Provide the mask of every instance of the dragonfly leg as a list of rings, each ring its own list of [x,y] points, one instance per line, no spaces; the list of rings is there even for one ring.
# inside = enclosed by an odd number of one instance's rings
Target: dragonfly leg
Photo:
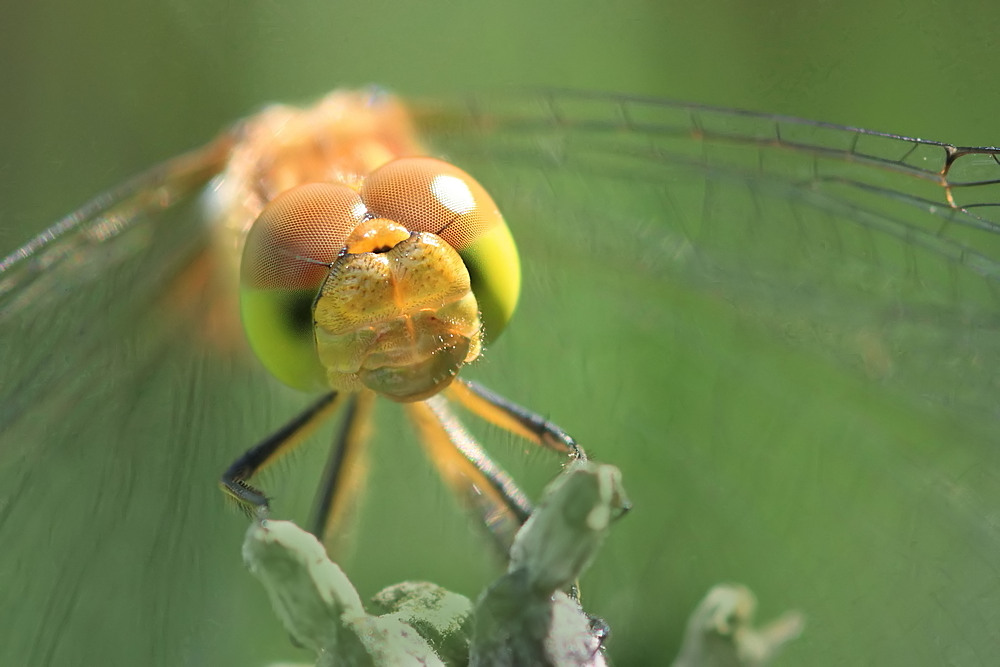
[[[264,467],[295,447],[321,423],[335,411],[339,403],[340,395],[335,392],[325,395],[276,432],[247,451],[236,460],[221,477],[220,485],[224,493],[230,496],[249,512],[260,514],[266,513],[269,507],[267,497],[258,489],[249,484],[249,480]]]
[[[477,383],[457,378],[448,389],[449,395],[471,412],[488,422],[539,445],[569,455],[573,460],[587,461],[588,457],[584,449],[567,433],[557,425],[534,412]],[[572,599],[580,599],[579,583],[573,583],[567,591]]]
[[[587,455],[574,439],[554,423],[475,382],[456,379],[448,389],[450,396],[479,417],[497,426],[537,444],[569,455],[574,459],[586,461]]]
[[[512,478],[493,461],[469,433],[449,408],[447,401],[440,395],[421,402],[407,404],[407,410],[420,432],[422,443],[430,459],[453,492],[478,516],[494,538],[502,556],[506,558],[515,533],[531,514],[532,506]]]
[[[371,416],[376,394],[370,391],[364,391],[350,396],[347,403],[344,419],[337,434],[322,477],[313,512],[311,532],[325,544],[337,532],[335,528],[342,525],[364,483],[366,468],[365,463]]]

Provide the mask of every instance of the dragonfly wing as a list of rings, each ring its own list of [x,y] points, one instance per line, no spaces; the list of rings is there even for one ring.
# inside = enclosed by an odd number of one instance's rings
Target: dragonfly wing
[[[894,383],[921,382],[923,397],[955,408],[993,415],[992,373],[984,373],[986,359],[997,359],[997,285],[1000,280],[1000,171],[997,149],[963,149],[944,144],[782,117],[660,101],[569,93],[550,93],[534,96],[473,99],[461,119],[433,107],[423,113],[437,146],[451,156],[478,165],[506,188],[515,177],[523,197],[538,196],[563,206],[565,211],[526,218],[531,233],[547,231],[568,249],[602,256],[599,265],[662,273],[740,303],[741,310],[764,326],[777,326],[866,373]],[[918,346],[939,354],[916,355]]]
[[[996,438],[1000,255],[997,185],[1000,175],[995,149],[959,149],[942,144],[772,116],[621,97],[557,92],[467,100],[461,110],[431,104],[421,108],[431,143],[493,191],[521,248],[526,277],[521,310],[496,348],[515,358],[479,370],[489,385],[561,423],[596,458],[620,465],[635,502],[633,537],[614,541],[615,566],[596,567],[584,589],[615,630],[614,653],[623,664],[676,651],[685,612],[719,578],[753,580],[761,598],[824,620],[806,631],[801,655],[839,661],[934,662],[953,658],[944,645],[969,655],[985,655],[1000,637],[988,620],[1000,599],[991,592],[1000,535],[992,518],[1000,507]],[[885,641],[895,629],[906,628],[906,641]]]
[[[222,565],[203,547],[228,525],[215,481],[228,459],[283,418],[270,412],[265,383],[234,354],[207,348],[200,329],[214,304],[196,270],[209,238],[196,195],[224,163],[225,140],[152,170],[85,206],[4,259],[0,269],[0,536],[0,607],[8,611],[0,643],[2,664],[184,664],[216,643],[204,618],[236,611],[215,599],[208,579],[239,567]],[[238,544],[241,522],[235,521],[229,545]],[[202,608],[206,616],[168,611]],[[235,559],[236,551],[220,552],[217,559]]]
[[[73,382],[77,359],[87,359],[98,347],[108,346],[116,328],[137,320],[170,281],[180,264],[205,247],[209,230],[192,204],[191,194],[200,190],[223,166],[229,143],[225,137],[204,148],[158,166],[99,197],[59,221],[0,261],[0,334],[4,343],[4,380],[0,393],[0,429],[23,419],[30,405],[39,398],[39,391]],[[187,214],[173,217],[156,213],[188,205]],[[33,342],[29,347],[20,343],[27,339]]]
[[[820,618],[801,641],[805,656],[828,656],[832,665],[866,662],[912,664],[990,652],[998,639],[989,621],[998,601],[989,585],[1000,540],[990,518],[1000,506],[994,441],[998,240],[993,221],[995,154],[779,118],[622,98],[558,93],[423,107],[421,118],[437,147],[487,186],[508,219],[525,259],[525,294],[514,322],[480,366],[492,387],[565,425],[595,457],[620,465],[636,507],[585,582],[588,603],[616,629],[612,653],[622,665],[676,652],[688,612],[719,578],[751,580],[761,599]],[[200,295],[199,289],[165,290],[207,241],[192,199],[183,196],[134,200],[117,194],[4,261],[0,283],[0,540],[0,595],[0,607],[20,611],[0,636],[0,664],[175,664],[277,658],[288,644],[239,566],[234,550],[243,525],[224,512],[214,486],[230,458],[300,409],[302,404],[223,348],[189,344],[203,333],[185,327],[210,317],[211,298],[180,299],[182,317],[171,317],[171,294]],[[210,161],[173,194],[189,194],[215,170]]]

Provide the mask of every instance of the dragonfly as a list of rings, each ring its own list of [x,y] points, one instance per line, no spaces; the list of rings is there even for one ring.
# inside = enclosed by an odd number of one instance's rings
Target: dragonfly
[[[678,583],[669,549],[651,546],[650,535],[694,545],[705,529],[739,545],[756,539],[729,524],[725,533],[669,509],[686,500],[735,510],[772,538],[846,512],[837,536],[867,534],[887,553],[862,587],[873,611],[889,599],[904,599],[930,638],[946,636],[950,624],[920,557],[908,552],[909,578],[891,569],[917,531],[914,517],[893,502],[918,497],[930,524],[926,553],[946,552],[961,524],[969,561],[944,569],[956,590],[977,590],[997,535],[988,521],[968,523],[999,501],[988,484],[996,410],[997,220],[998,149],[965,147],[779,116],[609,94],[545,92],[395,103],[388,95],[366,93],[348,115],[355,131],[373,108],[393,116],[386,135],[351,148],[353,163],[321,178],[363,189],[363,178],[393,155],[433,155],[449,161],[467,191],[482,189],[501,211],[522,254],[525,295],[500,338],[513,304],[471,310],[486,321],[482,360],[431,375],[448,386],[402,396],[446,478],[503,541],[531,506],[480,451],[460,459],[436,446],[471,442],[437,391],[502,427],[566,454],[584,456],[572,438],[545,417],[545,400],[571,407],[574,433],[587,433],[587,448],[622,466],[641,517],[644,497],[652,508],[618,558],[629,563],[604,586],[619,659],[670,652],[682,634],[684,609],[663,613],[661,602]],[[346,403],[334,450],[349,454],[327,463],[313,527],[329,533],[360,493],[373,388],[309,398],[270,376],[247,347],[239,321],[242,246],[268,249],[247,226],[323,161],[321,140],[264,179],[255,171],[276,163],[260,151],[313,108],[270,107],[198,148],[106,192],[7,254],[0,264],[0,533],[9,547],[0,558],[2,608],[22,610],[4,631],[3,660],[14,664],[189,663],[258,652],[276,638],[225,632],[253,606],[223,537],[233,518],[221,511],[213,478],[248,445],[259,441],[223,475],[226,491],[251,508],[268,506],[267,489],[250,485],[252,475]],[[265,263],[297,262],[308,273],[328,273],[348,243],[340,241],[323,257],[287,247]],[[784,564],[777,548],[773,567],[797,572],[801,592],[828,548],[814,536],[802,555]],[[850,570],[811,590],[828,613],[851,608]],[[819,651],[835,637],[876,631],[871,617],[859,614],[816,634]],[[286,371],[247,333],[264,366],[316,393],[314,366]],[[464,378],[480,369],[518,397],[516,404]],[[365,496],[409,506],[410,488],[372,489]],[[446,237],[455,225],[445,219],[420,232]],[[299,317],[319,302],[293,299]],[[810,599],[785,601],[810,613]],[[260,436],[299,413],[270,439]]]

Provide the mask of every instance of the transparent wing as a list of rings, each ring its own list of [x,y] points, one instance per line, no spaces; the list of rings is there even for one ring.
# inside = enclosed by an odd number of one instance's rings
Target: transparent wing
[[[576,212],[529,217],[527,222],[560,238],[566,253],[587,245],[597,267],[655,273],[669,271],[674,279],[715,291],[765,326],[779,326],[792,336],[887,382],[921,383],[923,398],[988,417],[995,409],[992,378],[982,361],[997,358],[992,332],[997,312],[996,286],[1000,276],[1000,167],[997,148],[966,148],[794,119],[665,102],[575,94],[550,94],[518,100],[475,100],[465,121],[467,134],[443,133],[443,149],[459,158],[482,160],[507,173],[512,163],[537,170],[545,181],[533,184]],[[809,331],[788,331],[793,322]],[[952,379],[924,376],[944,372]],[[610,193],[600,188],[630,188]],[[458,137],[461,149],[448,143]]]
[[[224,137],[209,146],[166,163],[95,199],[6,257],[0,265],[0,537],[0,606],[5,621],[0,636],[0,663],[13,665],[180,664],[191,662],[215,643],[205,619],[229,612],[237,597],[219,603],[210,582],[223,583],[230,568],[199,545],[227,532],[214,480],[228,458],[269,428],[253,418],[255,410],[273,416],[264,396],[268,382],[251,382],[252,368],[242,365],[239,345],[211,339],[210,317],[231,317],[235,305],[216,302],[204,259],[209,234],[195,196],[224,163],[230,138]],[[216,444],[230,434],[236,440],[229,449]],[[261,428],[252,436],[240,428],[245,422]],[[240,521],[228,536],[239,541]]]
[[[972,150],[786,119],[633,99],[558,93],[420,105],[432,144],[486,185],[506,214],[524,256],[525,292],[515,321],[472,374],[513,399],[555,419],[598,458],[620,466],[635,507],[584,583],[588,609],[606,618],[614,631],[610,654],[622,665],[677,651],[687,614],[713,583],[734,579],[752,586],[768,609],[803,609],[810,625],[789,657],[811,664],[974,662],[998,641],[994,627],[997,488],[993,406],[998,238],[993,226],[997,164],[992,149]],[[0,278],[0,608],[18,610],[0,634],[0,662],[14,664],[258,663],[288,657],[289,645],[237,557],[244,521],[224,509],[215,481],[234,456],[302,408],[303,398],[283,391],[205,328],[222,306],[199,283],[198,260],[205,237],[190,191],[213,170],[209,167],[160,200],[152,181],[140,182],[54,238],[15,253]],[[471,595],[482,582],[487,550],[453,540],[440,501],[418,495],[417,448],[395,440],[376,475],[359,549],[367,569],[349,569],[363,589],[423,577]],[[510,469],[516,479],[544,480],[555,473],[547,461],[522,456]],[[121,230],[109,212],[133,208]],[[495,452],[504,441],[488,431],[483,443]],[[286,476],[301,479],[298,461]]]
[[[82,358],[108,342],[103,314],[132,318],[151,298],[150,290],[161,291],[180,262],[205,247],[208,229],[195,213],[169,223],[156,218],[156,213],[183,204],[223,167],[231,140],[228,135],[203,148],[156,167],[87,203],[0,260],[0,322],[5,339],[3,364],[4,380],[0,393],[0,428],[16,423],[39,393],[71,380],[77,355]],[[52,363],[52,354],[61,355],[66,363]],[[33,340],[32,346],[19,345],[23,340]],[[129,272],[129,264],[140,269]]]
[[[622,664],[641,664],[645,656],[675,654],[685,613],[715,581],[744,580],[774,609],[801,608],[811,621],[791,660],[810,664],[978,662],[1000,638],[995,622],[998,491],[996,438],[1000,255],[997,149],[972,149],[786,118],[642,99],[557,92],[470,100],[462,117],[429,103],[423,110],[439,147],[496,193],[525,257],[526,291],[517,320],[481,368],[485,381],[518,400],[549,414],[598,458],[621,466],[636,508],[613,563],[604,561],[584,584],[589,604],[615,628],[612,653]]]

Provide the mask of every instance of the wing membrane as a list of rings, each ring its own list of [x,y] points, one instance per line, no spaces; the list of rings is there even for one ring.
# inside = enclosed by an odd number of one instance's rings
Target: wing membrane
[[[0,275],[0,539],[9,546],[0,553],[0,605],[8,619],[0,639],[0,662],[7,664],[183,664],[186,655],[213,645],[207,627],[189,611],[200,607],[215,616],[208,580],[225,581],[226,568],[198,546],[224,527],[215,479],[228,457],[269,428],[252,417],[255,410],[276,420],[265,382],[261,383],[229,348],[208,345],[203,326],[217,304],[209,277],[199,274],[199,259],[206,250],[208,231],[195,195],[224,164],[228,137],[208,147],[161,165],[84,206],[6,257]],[[245,407],[223,408],[242,397]],[[233,436],[231,450],[217,444]]]
[[[526,271],[524,306],[499,347],[516,359],[516,371],[501,362],[483,367],[484,382],[564,425],[595,458],[620,464],[635,504],[634,539],[620,539],[583,587],[616,632],[611,652],[623,665],[675,652],[682,625],[684,603],[664,610],[663,600],[694,601],[718,579],[753,579],[757,594],[776,608],[798,607],[813,619],[795,653],[808,664],[947,662],[954,654],[985,655],[1000,637],[989,620],[999,599],[991,593],[1000,536],[992,518],[999,507],[996,439],[1000,238],[997,232],[997,150],[968,148],[780,117],[634,98],[555,92],[467,100],[464,115],[431,104],[423,109],[435,144],[493,191],[522,249]]]
[[[995,441],[998,281],[997,187],[1000,177],[995,148],[972,149],[785,118],[634,98],[551,92],[422,103],[417,108],[434,145],[485,184],[506,214],[525,258],[525,294],[516,320],[477,370],[494,388],[562,424],[597,458],[621,465],[636,509],[585,585],[588,603],[615,628],[612,655],[624,665],[675,652],[687,613],[712,583],[735,578],[750,582],[767,605],[800,608],[816,619],[799,646],[809,664],[944,662],[950,646],[987,656],[1000,638],[989,621],[999,601],[991,590],[1000,538],[991,519],[1000,503]],[[217,305],[196,280],[180,291],[183,317],[170,317],[163,296],[205,248],[204,227],[190,195],[217,170],[219,157],[209,149],[187,169],[168,168],[112,192],[4,259],[0,273],[0,609],[19,609],[0,637],[3,664],[172,664],[277,660],[288,644],[235,558],[242,522],[223,512],[215,481],[232,456],[291,416],[301,404],[199,329]],[[477,569],[479,557],[442,544],[448,577]]]
[[[506,187],[512,170],[546,179],[546,198],[560,199],[566,209],[544,217],[544,228],[574,249],[584,244],[595,265],[664,274],[725,296],[764,326],[809,328],[795,334],[870,374],[908,384],[919,380],[924,398],[977,410],[983,419],[994,412],[993,379],[983,363],[999,354],[992,333],[997,324],[1000,245],[997,148],[958,148],[945,144],[783,117],[632,98],[556,92],[519,98],[478,98],[467,103],[471,113],[458,120],[433,107],[425,111],[429,124],[464,128],[460,133],[445,129],[435,138],[448,154],[471,161]],[[882,348],[880,352],[859,349],[868,343]],[[527,224],[543,227],[528,214]]]

